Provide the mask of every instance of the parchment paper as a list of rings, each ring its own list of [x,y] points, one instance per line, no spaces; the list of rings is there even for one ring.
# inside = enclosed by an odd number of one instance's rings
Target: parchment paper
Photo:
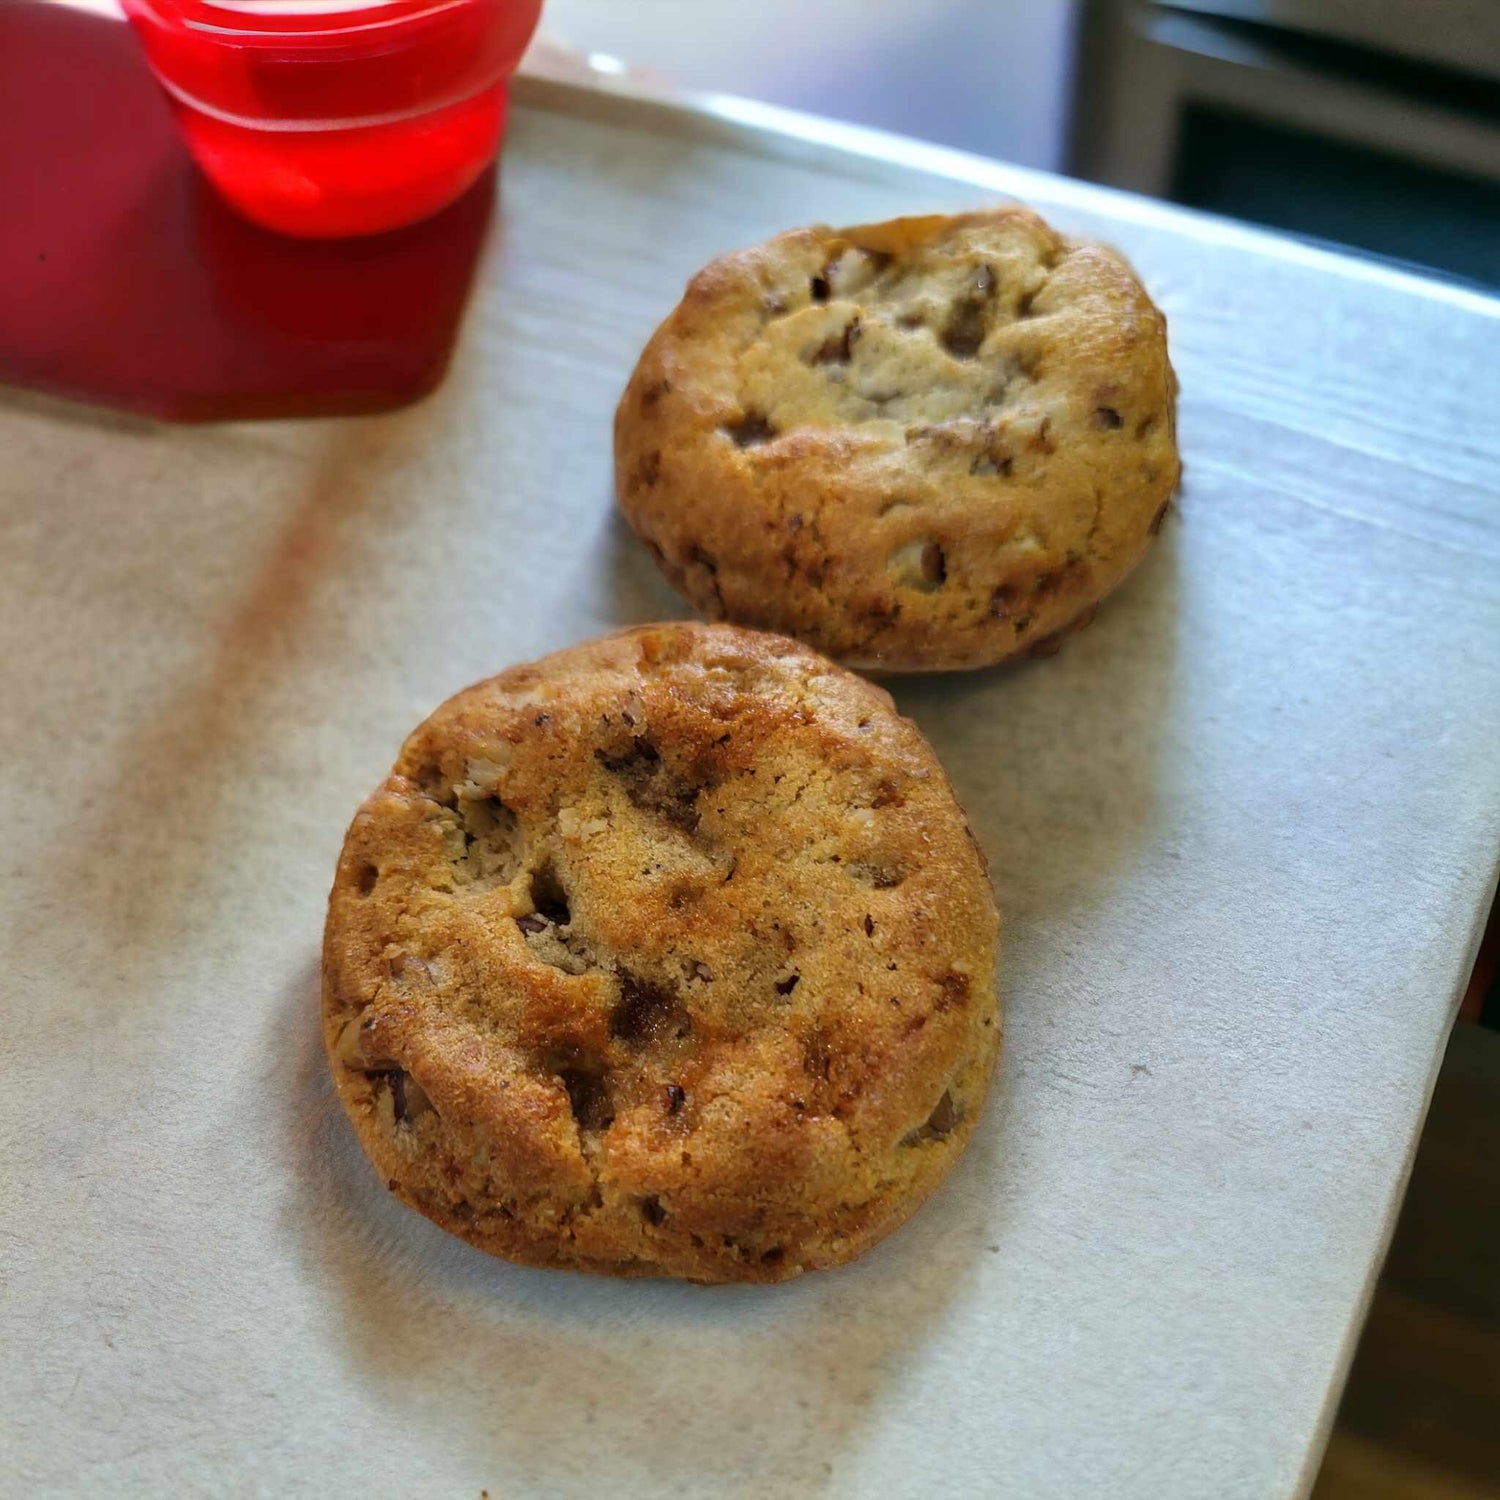
[[[530,84],[504,158],[500,213],[451,380],[434,400],[390,419],[175,430],[14,395],[0,400],[0,985],[0,1490],[13,1495],[620,1496],[1284,1497],[1308,1482],[1389,1227],[1493,875],[1500,817],[1500,531],[1495,498],[1500,327],[1492,303],[1164,208],[1029,174],[949,161],[947,177],[727,124]],[[445,695],[507,663],[680,606],[611,514],[608,422],[640,344],[708,256],[802,221],[854,221],[987,201],[1008,184],[1065,225],[1122,244],[1170,315],[1187,474],[1180,511],[1137,576],[1056,660],[976,676],[895,683],[896,698],[934,740],[989,854],[1005,919],[1007,1046],[992,1104],[965,1161],[916,1220],[854,1267],[766,1290],[613,1282],[512,1268],[466,1248],[388,1198],[333,1103],[314,1024],[322,905],[344,826],[411,726]]]

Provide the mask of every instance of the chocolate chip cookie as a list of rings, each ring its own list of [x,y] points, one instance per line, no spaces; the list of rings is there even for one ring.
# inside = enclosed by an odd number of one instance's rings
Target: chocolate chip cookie
[[[702,1281],[776,1281],[852,1259],[906,1219],[953,1165],[975,1126],[1001,1040],[993,970],[998,920],[980,854],[931,747],[881,691],[791,640],[729,626],[680,623],[629,630],[507,671],[450,699],[410,736],[392,773],[353,818],[331,894],[324,946],[323,1030],[338,1094],[368,1155],[393,1193],[453,1233],[509,1260],[620,1275],[674,1275]]]
[[[1097,603],[1136,565],[1160,526],[1180,471],[1174,437],[1175,380],[1168,360],[1165,321],[1125,261],[1111,248],[1067,240],[1024,207],[954,217],[912,218],[850,229],[804,229],[709,264],[646,347],[618,409],[615,428],[616,486],[623,513],[677,588],[704,614],[790,633],[848,663],[887,671],[973,667],[1048,648],[1090,619]]]

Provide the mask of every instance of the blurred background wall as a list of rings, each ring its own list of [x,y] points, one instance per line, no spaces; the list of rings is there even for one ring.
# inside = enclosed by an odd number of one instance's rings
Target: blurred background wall
[[[556,39],[645,68],[678,87],[738,94],[1140,191],[1358,250],[1482,287],[1500,287],[1500,0],[760,0],[548,0],[544,26]]]
[[[684,88],[737,94],[975,151],[1030,166],[1061,170],[1066,160],[1079,0],[757,0],[548,0],[543,24],[549,35],[587,51],[600,51],[649,68]]]

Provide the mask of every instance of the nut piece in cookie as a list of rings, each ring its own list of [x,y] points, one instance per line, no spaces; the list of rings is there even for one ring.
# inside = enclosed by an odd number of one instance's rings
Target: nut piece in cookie
[[[932,749],[882,692],[792,640],[724,625],[671,624],[626,631],[505,672],[450,699],[410,736],[392,773],[353,818],[331,894],[324,946],[323,1031],[337,1091],[366,1152],[393,1193],[453,1233],[512,1261],[614,1274],[773,1282],[852,1259],[907,1218],[955,1162],[976,1124],[1001,1040],[994,977],[997,914],[978,850]]]
[[[616,487],[622,512],[674,585],[704,614],[792,634],[847,663],[891,671],[974,667],[1053,648],[1128,574],[1157,533],[1180,472],[1174,433],[1176,384],[1167,354],[1165,321],[1127,264],[1113,249],[1064,239],[1028,209],[1013,207],[969,215],[907,219],[856,228],[799,230],[711,263],[645,349],[616,413]]]

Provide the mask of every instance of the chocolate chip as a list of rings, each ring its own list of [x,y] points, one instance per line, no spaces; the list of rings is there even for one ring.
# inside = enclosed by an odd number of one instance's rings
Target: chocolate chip
[[[611,755],[601,750],[595,752],[596,758],[608,770],[622,779],[627,797],[635,808],[657,815],[689,835],[695,834],[702,819],[696,801],[704,785],[681,778],[661,761],[660,753],[648,739],[637,736],[631,748],[621,754]]]
[[[567,1094],[571,1110],[580,1129],[590,1131],[600,1131],[608,1128],[615,1117],[605,1078],[602,1073],[579,1068],[569,1068],[560,1071],[557,1075]]]
[[[831,1066],[831,1057],[826,1040],[820,1036],[814,1036],[804,1041],[804,1069],[810,1076],[826,1082],[830,1080]]]
[[[628,1043],[637,1044],[672,1030],[684,1020],[674,995],[664,987],[628,974],[620,976],[620,997],[610,1017],[610,1031],[613,1036]]]
[[[959,1008],[967,1003],[970,992],[970,981],[967,975],[956,971],[951,971],[943,975],[940,982],[942,993],[937,1005],[938,1010]]]
[[[678,1084],[674,1083],[665,1084],[663,1092],[666,1100],[666,1111],[669,1116],[677,1114],[684,1104],[686,1096],[685,1090]]]
[[[873,937],[875,929],[875,923],[872,916],[868,913],[864,916],[863,923],[864,930],[867,937]]]
[[[646,1221],[654,1226],[659,1226],[664,1222],[667,1216],[657,1197],[653,1195],[643,1199],[641,1203],[641,1212]]]
[[[356,886],[358,893],[361,897],[367,897],[373,892],[379,877],[378,868],[372,864],[367,864],[359,870],[356,880]]]
[[[975,275],[971,293],[955,302],[950,309],[948,320],[939,337],[943,346],[954,358],[963,360],[972,359],[978,354],[985,338],[985,309],[994,291],[995,280],[992,270],[983,265]]]
[[[407,1076],[402,1070],[398,1069],[384,1075],[392,1097],[394,1117],[399,1122],[404,1122],[408,1116],[407,1088],[406,1090]]]
[[[628,749],[612,754],[601,749],[595,752],[595,757],[603,767],[621,778],[627,796],[635,808],[659,816],[689,835],[695,834],[702,818],[696,802],[708,785],[700,781],[685,779],[662,761],[660,751],[647,737],[637,735]],[[694,548],[695,557],[707,557]]]
[[[368,1075],[378,1084],[384,1084],[391,1096],[393,1119],[398,1124],[405,1124],[432,1110],[432,1105],[424,1090],[404,1069],[398,1067],[373,1071]]]
[[[827,303],[831,294],[831,287],[827,274],[818,274],[810,279],[810,294],[813,301],[817,303]]]
[[[1093,425],[1100,430],[1118,430],[1123,424],[1123,418],[1117,410],[1111,407],[1101,406],[1095,410],[1093,417]]]
[[[1005,619],[1010,617],[1016,609],[1028,596],[1028,591],[1017,585],[1000,585],[992,593],[989,608],[990,617],[996,619]]]
[[[800,975],[794,972],[785,979],[776,983],[775,988],[778,994],[789,995],[797,986],[800,981]]]
[[[958,1121],[959,1117],[950,1091],[945,1090],[924,1127],[938,1137],[950,1133]]]
[[[985,331],[982,301],[967,299],[954,305],[939,339],[943,346],[955,359],[969,360],[977,355],[983,343]]]
[[[638,735],[633,737],[629,747],[620,753],[611,754],[601,749],[595,752],[595,757],[606,770],[630,778],[640,775],[649,775],[661,758],[659,749],[648,737]]]
[[[739,418],[725,425],[724,430],[741,449],[765,444],[777,436],[776,432],[763,413],[747,412]]]
[[[854,317],[840,333],[827,338],[811,357],[811,364],[848,364],[851,358],[853,346],[861,336],[860,318]]]

